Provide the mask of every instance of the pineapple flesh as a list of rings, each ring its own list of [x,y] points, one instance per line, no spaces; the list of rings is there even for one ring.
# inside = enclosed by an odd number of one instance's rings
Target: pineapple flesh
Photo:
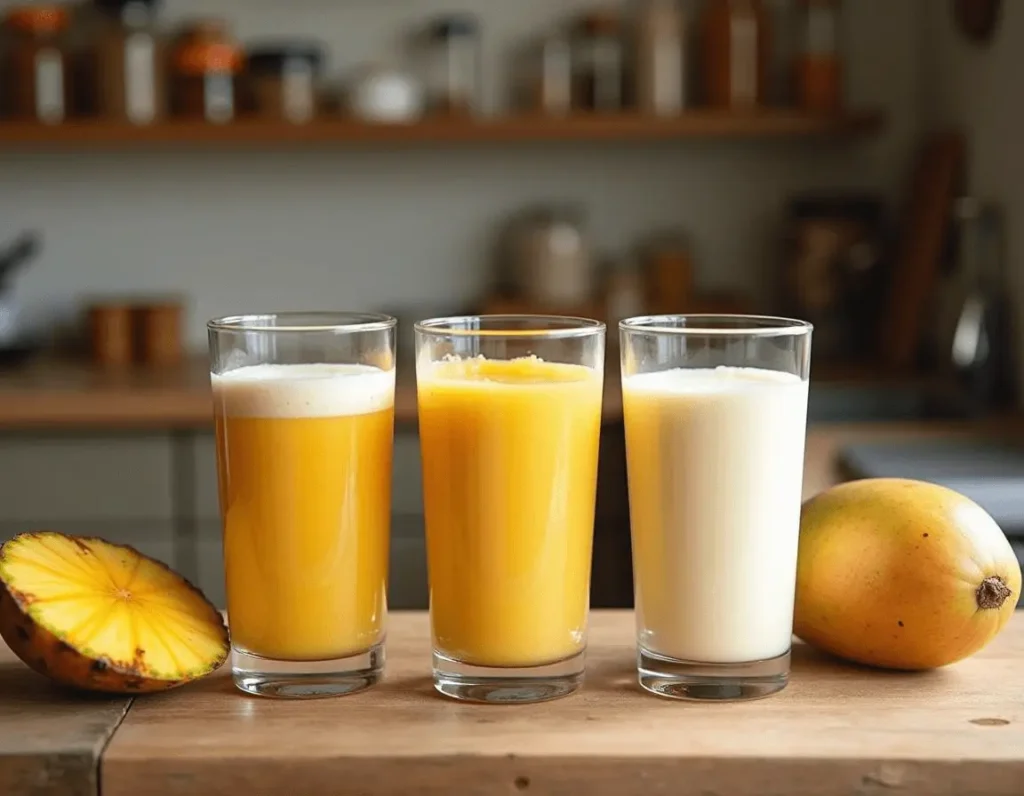
[[[94,538],[77,537],[51,532],[21,534],[0,547],[0,635],[22,661],[38,672],[63,685],[91,691],[132,694],[165,690],[211,674],[225,661],[229,650],[228,632],[219,611],[194,586],[166,566],[129,547]]]

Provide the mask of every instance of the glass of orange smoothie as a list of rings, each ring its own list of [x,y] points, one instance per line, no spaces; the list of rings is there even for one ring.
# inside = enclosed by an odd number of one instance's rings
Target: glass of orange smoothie
[[[228,621],[231,635],[233,680],[239,689],[257,695],[298,698],[333,696],[359,691],[377,682],[383,672],[394,422],[395,320],[389,316],[358,314],[289,313],[222,318],[208,323],[215,425],[219,494],[223,527]]]
[[[435,689],[452,698],[489,703],[537,702],[570,694],[581,685],[584,670],[598,455],[602,410],[605,327],[601,322],[563,317],[514,315],[458,317],[423,321],[416,328],[418,414],[422,461]]]

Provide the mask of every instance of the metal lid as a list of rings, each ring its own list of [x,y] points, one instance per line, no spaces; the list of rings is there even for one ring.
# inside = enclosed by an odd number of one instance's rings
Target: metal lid
[[[268,73],[280,73],[288,62],[298,60],[306,62],[316,71],[320,68],[324,60],[325,48],[317,42],[306,40],[283,40],[262,43],[247,49],[247,60],[248,68],[251,72]]]

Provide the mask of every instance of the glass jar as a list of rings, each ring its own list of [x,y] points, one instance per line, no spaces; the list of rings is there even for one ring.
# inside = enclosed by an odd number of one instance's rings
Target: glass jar
[[[842,60],[840,52],[840,0],[800,0],[800,11],[801,49],[797,60],[796,77],[796,92],[800,107],[810,112],[825,113],[838,111],[842,104]]]
[[[7,70],[7,78],[10,115],[14,118],[37,121],[46,124],[60,124],[69,115],[72,97],[68,54],[64,38],[69,22],[68,11],[61,6],[26,6],[9,9],[6,18],[6,25],[10,33]]]
[[[677,0],[646,0],[641,6],[636,28],[636,105],[641,112],[658,116],[673,116],[681,113],[686,103],[686,43],[684,14]]]
[[[762,0],[709,0],[705,8],[702,28],[705,93],[706,102],[712,107],[733,110],[758,108],[764,104],[768,80],[769,48],[769,20]]]
[[[619,112],[625,107],[624,88],[624,70],[625,56],[620,17],[616,13],[600,11],[586,15],[580,20],[574,45],[574,108],[581,110],[604,112]]]
[[[102,117],[143,125],[164,119],[168,111],[166,57],[163,39],[155,30],[155,0],[95,0],[100,17],[91,59],[93,110]]]
[[[228,123],[236,117],[236,90],[237,78],[244,63],[244,53],[228,36],[223,23],[216,21],[205,21],[192,25],[179,39],[174,58],[174,77],[175,113],[182,117],[205,120],[212,123]]]
[[[572,109],[573,66],[571,41],[563,32],[556,30],[543,35],[531,41],[519,54],[516,71],[518,78],[516,98],[518,107],[528,112],[549,116],[566,116]]]
[[[459,14],[442,16],[434,20],[427,30],[430,107],[433,112],[448,115],[473,115],[480,113],[482,102],[481,69],[482,61],[479,22],[470,15]]]
[[[322,47],[312,43],[288,42],[274,45],[265,45],[249,49],[247,59],[247,86],[248,104],[251,111],[261,118],[298,123],[310,122],[318,113],[319,79],[324,57]]]

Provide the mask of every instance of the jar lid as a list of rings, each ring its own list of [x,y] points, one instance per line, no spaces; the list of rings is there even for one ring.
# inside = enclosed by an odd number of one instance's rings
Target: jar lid
[[[592,36],[617,36],[621,33],[622,23],[619,14],[611,10],[597,10],[583,15],[579,20],[581,34]]]
[[[205,41],[194,41],[186,44],[180,48],[175,59],[176,65],[179,72],[190,75],[200,75],[210,72],[220,72],[237,73],[242,68],[245,58],[240,49],[233,44],[225,42]]]
[[[292,41],[269,42],[248,48],[247,55],[247,64],[250,72],[261,73],[280,73],[288,62],[299,60],[308,63],[315,71],[320,68],[324,59],[324,48],[317,42],[296,40]]]
[[[61,31],[67,27],[69,20],[69,15],[67,9],[61,6],[20,6],[9,9],[7,16],[7,21],[10,26],[19,30],[35,33],[55,33]]]
[[[434,19],[428,29],[430,37],[436,39],[447,39],[462,36],[471,36],[477,34],[480,26],[476,18],[470,14],[447,14]]]
[[[127,10],[129,6],[142,6],[148,11],[154,11],[160,0],[93,0],[93,5],[100,10],[117,15],[120,15]]]
[[[222,40],[228,37],[228,24],[224,19],[217,17],[206,17],[187,21],[179,30],[176,37],[179,41],[186,40]]]

